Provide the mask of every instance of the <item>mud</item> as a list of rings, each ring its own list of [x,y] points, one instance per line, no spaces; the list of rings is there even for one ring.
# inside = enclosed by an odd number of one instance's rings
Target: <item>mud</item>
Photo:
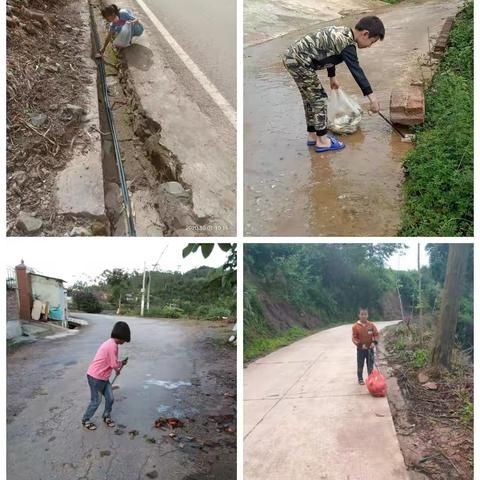
[[[10,14],[22,16],[21,12],[24,6],[37,13],[44,12],[42,22],[29,21],[22,27],[9,25],[7,33],[8,48],[7,63],[7,235],[68,236],[74,227],[81,227],[88,231],[98,219],[104,231],[105,219],[100,207],[95,209],[96,216],[82,212],[82,206],[75,212],[63,213],[55,194],[58,183],[57,176],[67,168],[68,164],[90,152],[94,152],[97,126],[84,121],[89,116],[95,117],[96,102],[91,106],[90,90],[95,81],[95,67],[89,59],[89,20],[84,8],[78,3],[64,0],[47,7],[43,1],[13,1],[14,7],[9,7]],[[22,211],[42,222],[38,230],[25,232],[17,224],[17,218]],[[75,104],[91,114],[82,119],[65,117],[64,112],[66,104]],[[32,128],[31,121],[35,122],[41,119],[45,122]],[[88,172],[88,163],[81,173]]]
[[[260,45],[245,49],[244,158],[245,234],[257,236],[269,235],[344,236],[391,236],[397,234],[401,211],[403,174],[402,159],[413,145],[401,141],[400,136],[378,115],[365,115],[356,134],[338,137],[346,144],[345,150],[319,155],[306,146],[306,130],[302,104],[298,90],[281,63],[281,55],[292,42],[303,34],[327,24],[341,24],[353,26],[358,16],[346,16],[338,21],[318,24]],[[407,81],[429,74],[421,66],[422,56],[427,55],[429,48],[428,34],[435,35],[443,25],[443,19],[455,13],[460,3],[442,0],[426,1],[406,1],[394,6],[375,9],[386,25],[386,38],[369,49],[359,51],[359,59],[379,100],[383,112],[387,114],[391,89]],[[368,106],[345,66],[340,64],[337,68],[337,79],[347,94],[353,95],[366,111]],[[321,81],[328,91],[326,73],[321,72]]]

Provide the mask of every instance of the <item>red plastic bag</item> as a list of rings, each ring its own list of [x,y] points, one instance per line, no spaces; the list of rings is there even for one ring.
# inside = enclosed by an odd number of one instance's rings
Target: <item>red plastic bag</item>
[[[368,377],[366,381],[366,385],[369,392],[372,396],[379,397],[385,397],[387,390],[387,385],[384,377],[378,369],[374,369]]]

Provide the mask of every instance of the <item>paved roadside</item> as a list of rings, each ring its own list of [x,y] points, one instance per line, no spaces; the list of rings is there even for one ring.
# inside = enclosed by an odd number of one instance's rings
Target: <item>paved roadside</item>
[[[395,480],[408,478],[388,403],[386,398],[375,398],[369,395],[365,386],[359,386],[356,380],[356,363],[355,350],[351,340],[351,325],[344,325],[315,334],[277,351],[249,365],[244,372],[244,480],[288,480],[312,478],[334,480]],[[382,328],[395,322],[375,322],[378,327]]]
[[[181,164],[181,179],[192,188],[194,213],[200,218],[209,217],[208,230],[198,233],[223,236],[235,234],[236,212],[236,130],[232,122],[235,117],[235,104],[223,103],[224,97],[208,76],[207,70],[203,71],[205,84],[200,81],[182,61],[177,53],[155,23],[155,18],[168,30],[169,26],[164,24],[165,19],[157,17],[158,12],[150,10],[154,17],[149,16],[136,0],[126,0],[121,6],[132,9],[145,26],[145,33],[124,53],[136,92],[148,117],[161,125],[161,143],[176,156]],[[184,46],[168,31],[172,38],[185,52],[190,60],[202,70],[202,66],[193,61]],[[216,56],[216,45],[210,43],[210,59]],[[232,97],[233,90],[229,88],[227,97]],[[209,29],[208,23],[203,27]],[[176,24],[175,29],[181,28]]]

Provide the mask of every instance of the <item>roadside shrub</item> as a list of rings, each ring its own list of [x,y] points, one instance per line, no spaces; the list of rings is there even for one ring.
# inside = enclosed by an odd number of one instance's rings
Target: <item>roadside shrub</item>
[[[426,116],[424,128],[418,129],[415,148],[408,153],[404,161],[406,180],[404,185],[405,203],[400,234],[404,236],[473,236],[473,3],[468,3],[457,19],[449,39],[449,47],[434,76],[432,84],[426,94]]]
[[[74,303],[73,307],[81,311],[88,313],[98,313],[102,312],[102,307],[99,301],[95,295],[91,291],[87,290],[77,290],[72,293],[72,298]]]

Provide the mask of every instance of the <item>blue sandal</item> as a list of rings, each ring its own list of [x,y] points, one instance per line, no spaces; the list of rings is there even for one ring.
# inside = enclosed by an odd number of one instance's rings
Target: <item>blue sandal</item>
[[[331,146],[329,147],[316,147],[315,150],[318,153],[337,150],[341,150],[341,149],[345,148],[345,144],[344,144],[332,136],[329,136],[329,137],[331,141]]]
[[[316,145],[316,141],[314,140],[308,140],[307,142],[307,146],[314,146]]]

